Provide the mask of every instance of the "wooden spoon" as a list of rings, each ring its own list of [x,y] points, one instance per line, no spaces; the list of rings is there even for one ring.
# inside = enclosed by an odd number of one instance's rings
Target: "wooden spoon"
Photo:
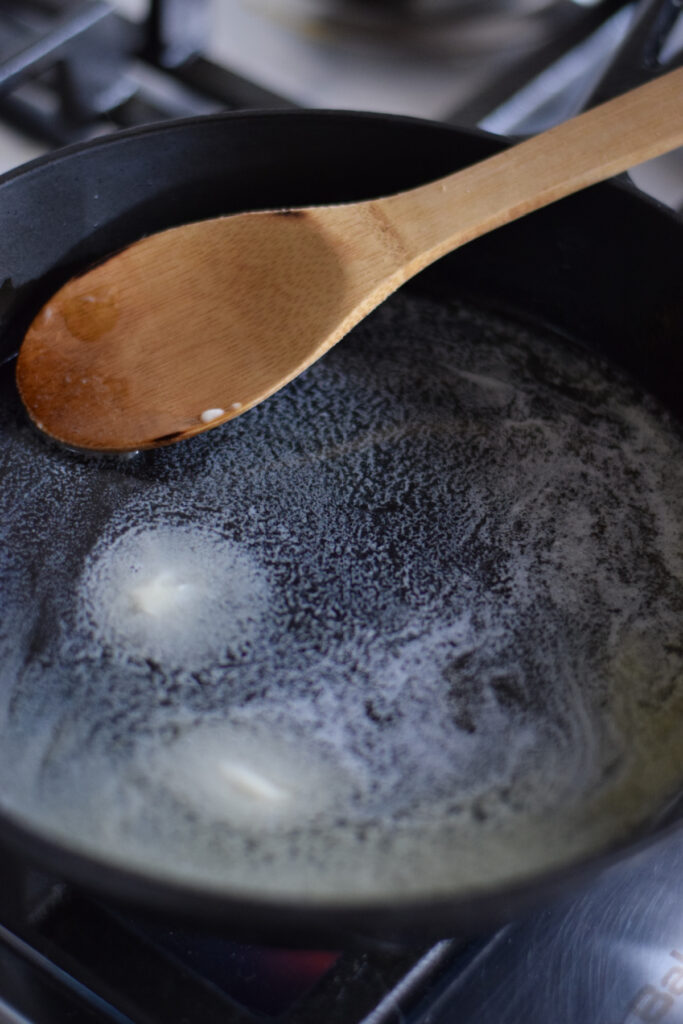
[[[242,214],[176,227],[140,241],[63,286],[38,314],[22,343],[16,370],[20,393],[32,419],[43,432],[70,446],[101,451],[125,451],[167,444],[197,434],[242,413],[281,388],[319,358],[397,287],[424,267],[464,243],[518,217],[683,144],[683,69],[679,69],[469,168],[410,191],[380,199],[331,207]]]

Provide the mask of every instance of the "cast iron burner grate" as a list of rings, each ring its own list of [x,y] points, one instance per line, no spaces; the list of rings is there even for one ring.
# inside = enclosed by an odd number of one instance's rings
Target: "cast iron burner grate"
[[[200,56],[207,24],[207,0],[156,0],[143,23],[129,21],[103,0],[3,0],[0,16],[0,118],[51,145],[60,146],[124,127],[165,119],[207,113],[221,109],[293,106],[286,98],[277,96]]]
[[[175,926],[104,904],[22,866],[5,855],[0,865],[0,1024],[55,1024],[62,1020],[77,1024],[251,1024],[278,1020],[283,1024],[398,1024],[416,1013],[441,990],[445,976],[482,952],[492,941],[466,943],[454,940],[412,947],[358,943],[357,951],[283,949],[243,944],[218,932]]]
[[[211,26],[209,0],[151,0],[147,17],[141,22],[131,20],[105,0],[4,0],[0,8],[0,119],[51,146],[61,146],[120,129],[154,121],[231,109],[284,108],[298,105],[287,97],[279,95],[205,57]],[[593,34],[595,29],[618,10],[629,6],[622,0],[603,0],[581,9],[573,19],[562,19],[556,33],[518,63],[491,63],[491,73],[477,95],[458,105],[454,97],[452,118],[460,124],[474,124],[559,57]]]
[[[355,952],[286,950],[239,944],[221,934],[168,926],[104,904],[5,859],[0,864],[0,1024],[332,1024],[550,1024],[641,1024],[645,1021],[675,1024],[683,1020],[683,878],[680,871],[683,837],[679,831],[606,872],[585,892],[538,912],[481,940],[447,940],[426,947],[370,946]]]

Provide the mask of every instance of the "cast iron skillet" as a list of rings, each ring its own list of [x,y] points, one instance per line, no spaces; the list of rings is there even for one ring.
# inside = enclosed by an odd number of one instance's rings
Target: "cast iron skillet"
[[[35,307],[70,275],[140,236],[179,223],[240,210],[355,200],[407,188],[494,153],[501,142],[485,135],[407,118],[333,112],[269,112],[220,115],[129,131],[56,153],[4,176],[0,181],[0,357],[10,358]],[[427,272],[433,285],[574,338],[618,362],[677,415],[683,417],[683,291],[680,286],[683,221],[623,183],[597,186],[467,246]],[[471,896],[379,905],[362,903],[300,906],[293,902],[221,897],[100,863],[35,834],[3,816],[2,841],[32,861],[91,890],[145,908],[222,925],[239,933],[343,940],[354,933],[382,936],[442,935],[485,928],[559,892],[682,820],[683,801],[677,800],[637,835],[607,852],[521,884]]]

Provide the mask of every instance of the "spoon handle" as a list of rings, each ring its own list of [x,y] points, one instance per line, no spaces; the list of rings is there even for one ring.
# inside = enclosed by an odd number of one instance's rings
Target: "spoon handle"
[[[683,145],[683,68],[679,68],[471,167],[412,190],[375,201],[385,219],[405,246],[408,276],[458,246],[512,220],[648,160]]]

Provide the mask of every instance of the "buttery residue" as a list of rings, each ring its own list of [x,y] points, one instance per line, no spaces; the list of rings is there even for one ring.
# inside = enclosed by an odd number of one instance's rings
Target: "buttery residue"
[[[208,424],[218,419],[224,415],[224,410],[221,408],[208,408],[201,413],[199,418],[203,424]]]
[[[492,887],[563,863],[621,840],[662,808],[683,779],[683,439],[679,425],[614,367],[559,339],[469,307],[405,292],[396,295],[302,377],[221,432],[120,462],[84,460],[47,446],[22,425],[8,375],[0,405],[0,555],[5,609],[0,626],[0,807],[30,826],[104,860],[203,886],[308,900],[362,898],[392,901]]]

